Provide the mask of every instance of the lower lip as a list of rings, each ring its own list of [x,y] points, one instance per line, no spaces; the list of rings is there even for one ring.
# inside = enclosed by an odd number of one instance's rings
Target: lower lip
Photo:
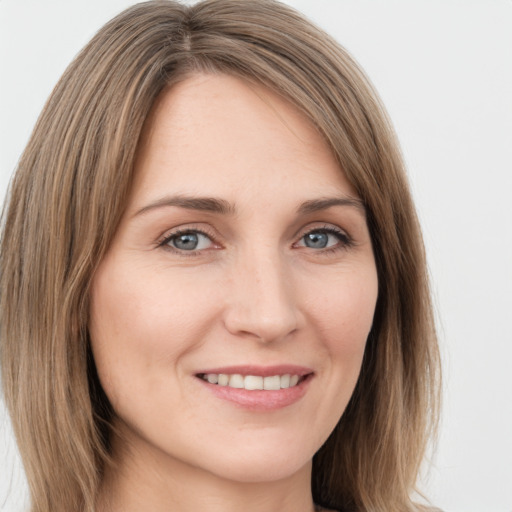
[[[219,398],[231,402],[237,406],[248,410],[261,411],[268,411],[277,410],[291,405],[299,401],[305,395],[314,374],[309,374],[300,383],[293,387],[277,390],[248,390],[226,386],[220,386],[216,384],[212,384],[198,377],[198,380],[212,393]]]

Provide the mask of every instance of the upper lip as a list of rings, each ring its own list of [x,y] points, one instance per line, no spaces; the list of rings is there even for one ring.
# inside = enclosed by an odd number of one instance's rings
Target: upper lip
[[[288,364],[284,364],[282,365],[263,366],[253,365],[243,365],[209,368],[196,372],[197,375],[212,374],[229,374],[227,375],[239,374],[243,376],[249,375],[267,377],[267,376],[284,375],[288,374],[293,375],[304,376],[313,373],[312,369],[308,367]]]

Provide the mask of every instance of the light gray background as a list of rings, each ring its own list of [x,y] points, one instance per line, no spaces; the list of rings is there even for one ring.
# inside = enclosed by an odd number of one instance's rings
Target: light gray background
[[[444,412],[439,445],[430,473],[425,476],[423,488],[432,501],[449,512],[512,512],[512,336],[511,332],[512,292],[512,0],[288,0],[332,34],[357,58],[377,87],[395,124],[409,168],[411,183],[423,225],[432,277],[445,372]],[[126,0],[0,0],[0,192],[3,198],[8,181],[45,99],[70,60],[102,24],[133,2]],[[0,511],[20,512],[25,501],[26,488],[6,414],[0,402]]]

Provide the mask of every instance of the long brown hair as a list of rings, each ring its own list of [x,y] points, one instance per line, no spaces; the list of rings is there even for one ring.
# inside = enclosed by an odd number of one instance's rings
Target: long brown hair
[[[109,463],[109,438],[112,410],[98,382],[88,342],[89,287],[93,275],[116,230],[130,190],[136,149],[143,124],[159,92],[194,72],[225,73],[262,84],[293,102],[325,136],[343,171],[366,205],[379,278],[379,298],[360,376],[353,397],[333,433],[313,459],[313,496],[316,503],[342,510],[420,510],[410,500],[428,441],[436,424],[439,396],[439,359],[421,234],[394,133],[379,99],[358,65],[334,40],[290,8],[272,0],[208,0],[189,7],[170,0],[156,0],[131,7],[103,27],[68,68],[46,104],[16,171],[4,215],[0,255],[0,321],[3,388],[30,486],[33,512],[92,511],[104,466]]]

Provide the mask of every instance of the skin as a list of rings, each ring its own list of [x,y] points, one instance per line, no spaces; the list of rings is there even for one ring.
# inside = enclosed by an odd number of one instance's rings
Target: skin
[[[90,331],[93,352],[101,383],[116,412],[113,457],[115,465],[107,470],[97,509],[129,512],[137,510],[194,512],[275,511],[311,512],[313,508],[310,486],[312,457],[338,422],[351,396],[359,374],[367,336],[371,328],[378,290],[376,267],[363,207],[322,137],[297,109],[271,91],[225,75],[194,75],[160,95],[145,126],[138,153],[133,190],[116,235],[92,282]],[[292,364],[312,369],[304,395],[293,404],[269,410],[253,410],[217,397],[197,374],[201,369],[246,364],[262,366]],[[175,196],[221,200],[224,212],[167,204]],[[183,249],[176,231],[198,234],[200,245],[193,251]],[[326,242],[326,247],[311,246],[306,233],[312,232]],[[329,205],[317,203],[327,198],[342,198],[345,204]],[[299,208],[307,201],[317,201],[316,208]]]

